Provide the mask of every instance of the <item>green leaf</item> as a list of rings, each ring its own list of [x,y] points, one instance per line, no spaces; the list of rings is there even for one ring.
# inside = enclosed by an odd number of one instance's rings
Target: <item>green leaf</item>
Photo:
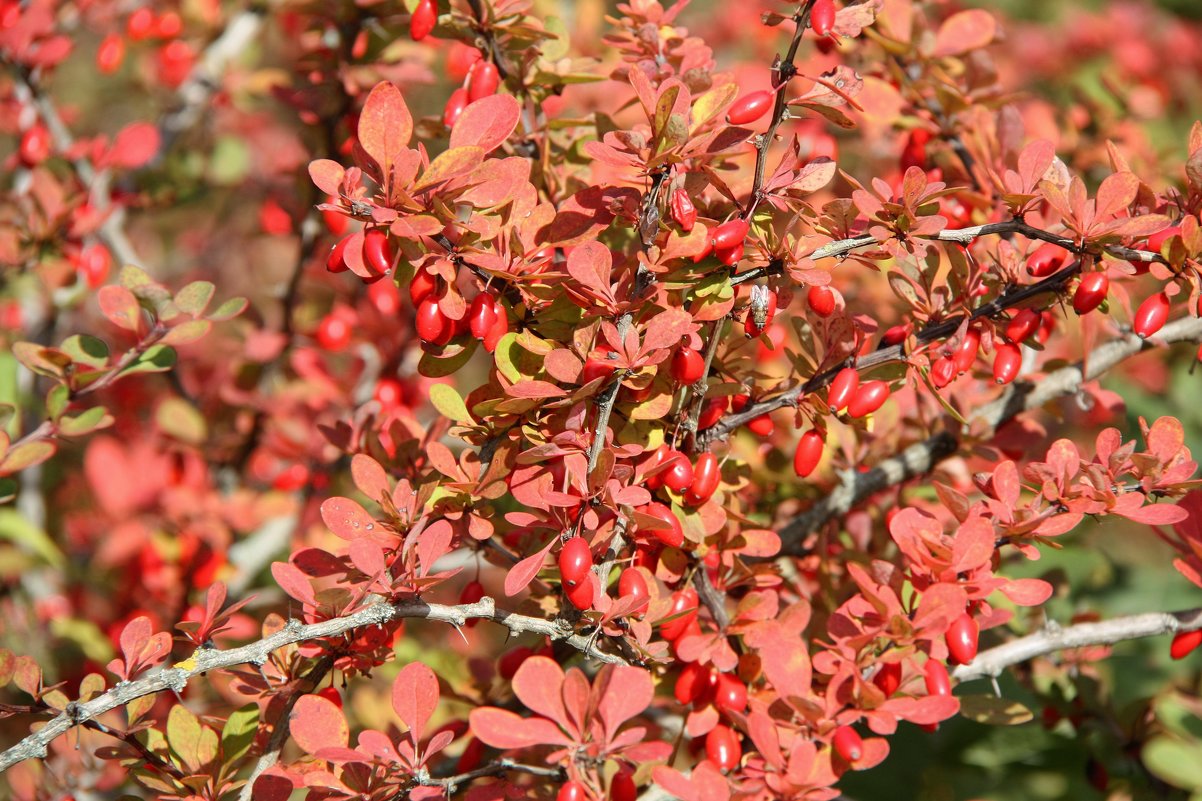
[[[200,759],[199,748],[201,739],[202,727],[198,718],[180,703],[170,709],[166,729],[167,741],[171,749],[192,772],[199,770],[205,763]]]
[[[1031,721],[1034,716],[1024,705],[1016,701],[985,694],[960,696],[961,705],[960,714],[969,720],[988,725],[1015,725]]]
[[[122,375],[129,375],[138,373],[161,372],[172,369],[176,362],[176,353],[172,348],[160,344],[156,344],[148,349],[129,366],[122,371]]]
[[[0,473],[11,474],[19,471],[49,459],[56,451],[56,446],[52,442],[41,440],[26,443],[8,450],[0,460]]]
[[[255,738],[258,729],[259,713],[258,706],[252,703],[245,706],[231,714],[227,720],[221,734],[221,748],[223,764],[228,765],[235,763],[249,750]]]
[[[474,422],[462,398],[454,388],[445,384],[435,384],[430,389],[429,393],[431,402],[437,411],[445,417],[455,422],[468,423]]]
[[[31,523],[14,510],[2,509],[0,513],[0,539],[8,540],[23,550],[36,554],[52,567],[61,568],[65,562],[64,556],[56,545],[45,532]]]
[[[469,347],[454,345],[447,347],[441,356],[432,352],[423,352],[418,367],[419,374],[433,379],[450,375],[458,371],[470,358],[475,351],[475,339]]]
[[[207,427],[205,419],[196,408],[186,401],[177,397],[170,397],[161,402],[155,412],[155,422],[159,429],[168,435],[185,443],[196,445],[203,443],[207,437]]]
[[[60,349],[72,358],[74,362],[83,364],[96,368],[102,368],[108,365],[110,354],[109,346],[102,340],[85,334],[80,334],[69,337],[61,344]]]
[[[41,346],[31,342],[17,342],[11,345],[12,353],[20,363],[33,372],[53,378],[62,378],[65,368],[71,364],[72,360],[70,356],[58,350]]]
[[[212,300],[215,290],[214,284],[207,281],[195,281],[185,286],[175,294],[174,301],[177,308],[184,313],[194,316],[198,316],[202,314]]]
[[[1202,789],[1202,744],[1162,736],[1152,740],[1143,748],[1142,757],[1144,765],[1154,774],[1164,781],[1176,787],[1189,790]]]
[[[16,496],[18,485],[17,481],[10,477],[0,477],[0,504],[5,504],[11,502]]]
[[[235,297],[224,302],[214,311],[207,316],[207,319],[216,322],[227,320],[237,316],[243,312],[248,306],[247,298]]]
[[[166,345],[180,345],[192,343],[204,337],[211,330],[212,324],[208,319],[199,319],[184,322],[170,329],[160,341]]]
[[[75,415],[65,415],[59,421],[59,430],[62,435],[69,437],[82,436],[97,430],[111,426],[115,420],[104,406],[96,406],[83,411]]]
[[[63,384],[58,384],[50,389],[47,394],[46,403],[46,413],[49,418],[56,421],[65,411],[70,401],[70,392],[67,386]]]

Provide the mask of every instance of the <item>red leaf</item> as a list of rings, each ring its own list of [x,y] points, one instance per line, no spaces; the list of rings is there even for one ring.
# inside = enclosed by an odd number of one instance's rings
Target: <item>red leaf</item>
[[[401,721],[408,727],[415,744],[422,739],[426,724],[435,711],[440,697],[438,681],[432,670],[427,666],[418,662],[412,662],[405,666],[395,679],[392,690],[392,701],[393,707]]]
[[[943,22],[937,34],[935,45],[932,55],[936,57],[943,57],[963,54],[986,46],[993,41],[996,34],[996,22],[992,14],[984,10],[974,9],[954,14]]]
[[[612,739],[622,724],[647,708],[654,697],[654,685],[647,670],[628,666],[608,666],[601,671],[595,683],[601,696],[598,706],[598,712],[605,730],[607,739]]]
[[[413,126],[412,117],[398,88],[387,81],[379,83],[374,87],[366,100],[359,119],[357,132],[359,141],[364,151],[376,162],[384,176],[390,175],[392,164],[408,146],[412,133]]]
[[[274,562],[271,567],[271,571],[276,581],[286,594],[303,604],[315,607],[317,604],[313,588],[308,578],[296,566],[289,563]]]
[[[564,746],[571,745],[570,741],[555,724],[544,718],[523,718],[512,712],[492,707],[473,709],[469,716],[469,723],[473,735],[490,746],[501,749],[523,748],[546,744]]]
[[[1004,595],[1017,605],[1022,606],[1036,606],[1045,602],[1053,593],[1052,584],[1040,579],[1029,578],[1012,580],[998,588]]]
[[[371,535],[377,526],[376,520],[354,501],[344,497],[332,497],[322,503],[320,510],[322,518],[328,528],[337,536],[346,540],[352,540]]]
[[[353,565],[360,571],[366,575],[373,578],[384,575],[387,569],[387,564],[383,550],[378,543],[369,538],[359,538],[351,542],[348,550],[348,554]]]
[[[324,193],[337,198],[341,191],[345,172],[344,168],[336,162],[328,159],[319,159],[310,162],[308,169],[311,180]]]
[[[514,693],[527,708],[559,724],[566,729],[572,729],[564,702],[564,689],[565,673],[554,660],[543,656],[533,656],[526,659],[521,665],[514,676],[512,683]]]
[[[510,569],[505,579],[504,588],[506,595],[512,597],[526,588],[535,577],[546,560],[546,556],[556,542],[556,538],[552,538],[550,542],[539,551],[521,560]]]
[[[610,292],[610,277],[612,269],[612,255],[605,245],[596,241],[588,241],[573,249],[567,260],[567,272],[584,287],[599,297],[612,299]]]
[[[520,105],[516,98],[507,94],[497,94],[477,100],[466,107],[452,129],[449,145],[450,148],[475,145],[481,147],[487,153],[496,149],[513,133],[520,116]]]
[[[507,388],[506,393],[513,398],[538,399],[565,397],[568,393],[563,389],[546,381],[532,380],[524,380]]]
[[[391,482],[383,468],[376,460],[365,454],[355,454],[351,461],[351,469],[352,477],[356,487],[369,498],[378,502],[382,498],[388,496],[391,492]]]
[[[142,311],[135,296],[128,289],[119,285],[111,284],[103,287],[98,291],[97,298],[101,311],[115,326],[138,333],[142,328]]]
[[[157,126],[144,122],[129,124],[117,134],[107,159],[113,166],[129,169],[138,168],[150,162],[157,153],[160,143],[160,138]]]
[[[680,342],[681,338],[693,332],[698,327],[691,315],[687,312],[680,309],[668,309],[658,314],[648,322],[643,338],[642,351],[648,353],[657,350],[676,346]]]
[[[420,567],[419,575],[423,577],[429,573],[437,560],[450,551],[454,532],[453,528],[447,520],[443,519],[434,522],[424,529],[419,537],[416,549]]]
[[[345,748],[349,739],[349,728],[343,713],[336,704],[322,696],[316,695],[305,695],[298,699],[290,715],[289,722],[291,736],[306,753],[314,754],[323,748]]]
[[[1103,220],[1111,217],[1119,211],[1126,208],[1134,200],[1139,188],[1140,182],[1136,176],[1129,172],[1119,172],[1111,175],[1104,179],[1099,187],[1096,197],[1096,214],[1099,219]]]
[[[1172,525],[1183,521],[1190,515],[1187,511],[1176,505],[1161,503],[1143,506],[1129,511],[1120,512],[1122,516],[1141,524],[1152,525]]]
[[[974,517],[964,522],[957,531],[953,540],[952,569],[957,572],[968,572],[988,562],[992,557],[994,552],[995,534],[993,525],[979,517]]]

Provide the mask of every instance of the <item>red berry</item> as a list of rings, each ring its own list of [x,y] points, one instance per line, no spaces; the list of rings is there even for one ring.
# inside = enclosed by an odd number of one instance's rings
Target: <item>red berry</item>
[[[688,193],[683,189],[676,189],[673,194],[670,201],[670,211],[674,220],[686,232],[691,232],[697,219],[697,211]]]
[[[889,386],[885,381],[873,380],[861,385],[847,406],[847,414],[853,418],[861,418],[878,410],[888,398],[890,394]]]
[[[670,466],[661,474],[664,485],[679,493],[683,492],[692,484],[694,477],[693,468],[686,456],[678,451],[670,451],[666,459]]]
[[[483,343],[485,350],[490,353],[494,352],[500,340],[509,330],[509,320],[507,312],[503,306],[496,306],[496,315],[493,324],[484,336]]]
[[[558,558],[558,563],[562,582],[565,588],[570,588],[578,586],[582,583],[587,583],[589,572],[593,566],[593,559],[591,551],[584,537],[574,536],[563,545]]]
[[[742,243],[745,239],[749,231],[749,223],[741,218],[734,218],[717,226],[712,232],[711,241],[714,249],[719,250],[728,249]]]
[[[836,16],[836,10],[833,0],[816,0],[811,9],[810,24],[816,34],[821,37],[827,36],[832,31]]]
[[[836,299],[834,291],[826,286],[820,286],[814,285],[809,288],[807,295],[807,302],[811,309],[819,316],[823,318],[829,317],[834,311],[836,303]]]
[[[907,137],[900,160],[900,168],[903,173],[913,165],[926,171],[928,160],[926,146],[932,137],[931,131],[919,128],[910,131]]]
[[[686,502],[690,505],[697,506],[705,503],[711,498],[721,481],[721,473],[717,456],[710,452],[706,452],[699,455],[693,469],[693,479],[685,495]]]
[[[619,577],[618,589],[620,598],[634,598],[638,602],[634,609],[641,609],[649,600],[649,588],[643,575],[639,570],[632,568],[626,568]]]
[[[461,87],[454,90],[451,94],[444,108],[443,117],[443,123],[448,128],[453,128],[460,115],[462,114],[469,102],[468,92],[466,88]]]
[[[928,695],[947,696],[951,694],[950,676],[945,665],[937,659],[928,659],[924,667],[924,681]]]
[[[455,82],[459,82],[466,78],[472,66],[482,58],[482,53],[474,47],[458,41],[453,41],[447,54],[446,69],[448,77]]]
[[[1106,298],[1108,292],[1109,280],[1105,273],[1099,272],[1091,272],[1082,277],[1074,294],[1072,303],[1074,309],[1079,316],[1090,312],[1097,308]]]
[[[832,743],[836,751],[842,759],[849,763],[853,763],[861,759],[863,755],[863,742],[861,737],[855,729],[850,726],[840,726],[835,730]]]
[[[479,601],[484,597],[485,593],[483,585],[478,581],[473,580],[466,585],[462,591],[459,600],[459,605],[473,604]],[[479,622],[480,618],[473,618],[466,621],[466,626],[470,628],[475,626]]]
[[[409,294],[412,302],[415,306],[419,306],[425,300],[437,291],[438,287],[438,278],[424,270],[420,269],[415,274],[409,286]]]
[[[614,365],[607,360],[592,359],[591,358],[586,361],[581,374],[581,384],[587,384],[600,378],[607,378],[613,373],[615,369]]]
[[[729,408],[729,399],[723,396],[708,399],[703,407],[698,420],[698,430],[704,430],[710,428],[719,421]]]
[[[491,61],[481,60],[474,64],[469,74],[467,85],[469,98],[469,102],[473,102],[482,98],[491,96],[496,93],[500,81],[498,69]]]
[[[445,315],[440,308],[437,299],[428,297],[419,304],[416,313],[415,325],[419,338],[424,342],[439,345],[445,345],[454,337],[455,329],[454,322]]]
[[[873,677],[873,683],[883,692],[886,697],[891,697],[901,684],[902,667],[900,662],[883,663]]]
[[[742,756],[741,746],[738,735],[730,727],[719,724],[712,729],[706,737],[705,748],[707,758],[723,771],[729,771],[737,766]]]
[[[1037,331],[1041,322],[1040,313],[1033,309],[1028,308],[1020,310],[1006,327],[1005,335],[1011,342],[1020,343],[1024,341]]]
[[[974,618],[968,613],[964,613],[953,622],[946,633],[945,637],[951,661],[955,664],[970,664],[978,652],[979,627]]]
[[[125,54],[125,41],[119,34],[113,33],[106,36],[101,42],[97,52],[96,61],[98,70],[104,74],[111,74],[117,71],[123,62]]]
[[[744,258],[745,252],[745,244],[740,242],[730,248],[722,249],[715,249],[714,255],[724,266],[735,266]]]
[[[1032,277],[1041,278],[1051,275],[1061,268],[1069,257],[1069,252],[1060,246],[1050,243],[1043,243],[1027,258],[1027,271]]]
[[[343,273],[347,271],[346,260],[346,244],[351,242],[351,237],[342,237],[339,241],[334,243],[334,247],[329,250],[329,254],[326,258],[326,268],[328,272],[335,273]]]
[[[588,797],[583,785],[575,781],[568,781],[561,786],[557,794],[556,801],[587,801]]]
[[[775,292],[763,286],[754,286],[752,290],[750,307],[746,313],[744,324],[745,334],[749,337],[758,337],[773,321],[777,308],[778,299]]]
[[[719,673],[717,677],[717,683],[714,696],[714,704],[721,712],[741,712],[747,707],[748,699],[747,687],[734,675],[727,673]]]
[[[764,414],[750,420],[746,425],[748,430],[754,434],[762,438],[770,437],[774,433],[775,429],[774,422],[769,414]]]
[[[1000,343],[996,346],[993,367],[993,376],[996,383],[1005,385],[1012,382],[1017,375],[1022,364],[1022,355],[1018,346],[1010,343]]]
[[[775,101],[775,96],[773,92],[762,90],[749,93],[735,101],[729,109],[727,116],[727,123],[734,125],[745,125],[760,119],[773,105]]]
[[[110,252],[103,244],[93,243],[82,250],[78,258],[77,269],[89,287],[94,289],[102,285],[108,277],[112,264],[112,258]]]
[[[703,700],[715,688],[718,676],[711,666],[693,662],[684,665],[674,685],[674,696],[680,704],[686,705]],[[704,705],[698,702],[698,706]]]
[[[679,547],[684,541],[683,529],[679,520],[669,507],[662,503],[654,501],[641,507],[639,511],[656,518],[669,525],[669,529],[650,529],[652,535],[669,547]]]
[[[183,25],[180,15],[174,11],[167,11],[158,17],[155,23],[154,32],[156,37],[162,39],[173,39],[177,37],[181,34]]]
[[[845,367],[837,373],[828,388],[828,408],[833,413],[845,408],[856,393],[859,386],[859,373],[854,367]]]
[[[937,388],[942,388],[950,384],[956,376],[957,372],[955,363],[953,359],[949,357],[940,357],[932,363],[930,372],[932,381]]]
[[[704,358],[701,353],[686,345],[681,345],[673,355],[671,363],[671,373],[675,381],[681,384],[690,385],[700,381],[704,374],[705,367]]]
[[[473,300],[468,312],[469,326],[472,336],[479,340],[483,340],[495,324],[497,315],[496,300],[490,293],[481,291]]]
[[[699,599],[695,590],[689,586],[672,594],[672,604],[668,614],[664,617],[675,617],[660,626],[661,635],[670,642],[677,639],[696,621]]]
[[[899,325],[893,326],[887,330],[882,337],[881,344],[887,347],[898,345],[905,341],[912,331],[912,325],[907,323]]]
[[[342,314],[332,313],[325,316],[319,323],[316,334],[317,341],[324,350],[335,352],[343,350],[351,341],[352,331],[350,322]]]
[[[147,7],[140,7],[131,14],[127,21],[127,34],[132,41],[139,41],[148,38],[152,35],[155,23],[153,10]]]
[[[802,478],[808,477],[820,462],[824,449],[824,437],[817,429],[811,429],[803,434],[798,443],[794,458],[794,468],[797,475]]]
[[[1133,326],[1135,333],[1143,339],[1154,335],[1163,327],[1167,320],[1171,309],[1170,301],[1166,293],[1162,291],[1146,298],[1137,309],[1134,319]]]
[[[396,378],[386,377],[379,380],[373,394],[373,399],[380,403],[385,412],[398,408],[403,404],[404,392],[401,384]]]
[[[564,591],[569,602],[578,609],[583,611],[591,609],[595,601],[595,584],[592,580],[587,579],[574,587],[568,588]]]
[[[170,88],[177,88],[189,77],[196,59],[195,52],[192,46],[188,42],[176,39],[168,42],[156,51],[159,80]]]
[[[1175,635],[1170,646],[1170,655],[1175,660],[1180,660],[1184,658],[1196,649],[1202,644],[1202,629],[1180,632]]]
[[[392,269],[393,255],[387,232],[380,228],[372,228],[365,232],[363,243],[363,262],[372,271],[381,275],[386,274]]]
[[[972,367],[976,359],[980,345],[980,332],[975,328],[970,328],[966,331],[957,348],[952,355],[953,361],[959,373],[968,372]]]
[[[1173,225],[1149,237],[1147,241],[1146,249],[1153,252],[1160,253],[1165,243],[1173,236],[1180,236],[1182,229],[1181,225]]]
[[[503,679],[507,680],[511,680],[516,673],[518,669],[525,660],[535,654],[531,648],[524,646],[519,646],[503,654],[498,661],[498,672]]]
[[[636,801],[638,794],[638,790],[633,778],[633,772],[628,768],[622,768],[612,778],[609,791],[609,801]]]
[[[411,16],[410,23],[410,33],[413,41],[421,41],[429,35],[437,23],[437,10],[434,0],[419,0],[419,1]]]
[[[50,134],[46,127],[39,123],[30,127],[22,134],[18,148],[18,156],[22,163],[30,167],[40,164],[50,156],[52,148]]]

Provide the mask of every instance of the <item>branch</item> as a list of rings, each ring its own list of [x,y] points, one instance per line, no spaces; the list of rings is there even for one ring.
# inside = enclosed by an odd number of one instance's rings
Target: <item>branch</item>
[[[1077,624],[1063,628],[1051,621],[1040,631],[979,653],[971,664],[958,666],[951,675],[960,682],[999,675],[1008,667],[1061,650],[1111,644],[1129,640],[1202,629],[1202,607],[1178,612],[1150,613],[1117,618],[1106,621]]]
[[[415,779],[418,786],[444,787],[448,797],[452,797],[459,787],[478,778],[497,776],[507,773],[519,773],[560,780],[564,778],[563,768],[521,764],[508,759],[501,759],[494,763],[460,774],[444,778],[434,778],[418,774]]]
[[[239,801],[252,801],[256,779],[271,767],[278,763],[279,757],[290,735],[290,717],[293,709],[300,698],[314,690],[334,665],[335,659],[332,654],[325,654],[318,661],[301,679],[299,683],[293,686],[288,696],[278,710],[275,725],[264,753],[260,755],[239,794]]]
[[[220,87],[220,79],[231,61],[242,55],[257,36],[263,24],[264,8],[252,7],[239,13],[232,18],[221,34],[206,47],[200,59],[178,91],[180,106],[175,110],[163,116],[159,126],[162,142],[160,153],[165,153],[178,136],[191,128],[211,110],[211,99]]]
[[[1084,383],[1095,379],[1126,359],[1160,344],[1202,340],[1202,318],[1185,317],[1169,323],[1152,340],[1144,340],[1130,333],[1102,344],[1091,353],[1085,367],[1080,363],[1064,367],[1048,374],[1036,383],[1026,382],[1013,384],[999,397],[979,410],[959,433],[944,431],[913,445],[864,473],[846,474],[838,485],[811,508],[788,523],[779,532],[784,545],[781,553],[799,555],[804,552],[801,540],[826,522],[849,511],[865,499],[882,490],[928,472],[942,460],[956,452],[961,437],[970,433],[985,439],[1006,422],[1023,412],[1038,408],[1055,399],[1076,393]]]
[[[590,639],[557,622],[496,609],[494,599],[485,598],[477,603],[454,606],[431,604],[418,600],[374,604],[350,615],[308,625],[292,619],[285,628],[261,640],[233,649],[198,649],[188,659],[135,680],[119,683],[103,694],[85,703],[76,703],[17,744],[0,753],[0,773],[25,759],[46,757],[48,743],[73,728],[140,697],[168,690],[181,693],[191,678],[212,671],[247,664],[264,665],[275,650],[292,643],[329,638],[357,628],[381,624],[400,618],[419,618],[450,623],[460,628],[468,619],[488,619],[507,628],[514,634],[535,633],[563,642],[606,663],[626,664],[621,657],[597,651],[591,644]]]

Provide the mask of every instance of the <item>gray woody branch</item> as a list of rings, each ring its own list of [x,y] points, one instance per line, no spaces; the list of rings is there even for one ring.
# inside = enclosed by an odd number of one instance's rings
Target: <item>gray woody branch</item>
[[[1153,338],[1146,341],[1131,333],[1104,343],[1091,352],[1086,363],[1075,364],[1050,372],[1036,383],[1026,382],[1013,384],[1004,394],[978,411],[970,420],[960,435],[986,436],[1020,413],[1038,408],[1053,400],[1076,393],[1085,382],[1095,379],[1122,361],[1157,345],[1202,340],[1202,319],[1187,317],[1169,323]],[[871,495],[926,473],[959,448],[959,436],[945,430],[907,448],[899,454],[883,461],[867,472],[845,475],[839,485],[811,508],[785,525],[780,531],[785,553],[799,554],[804,537],[828,521],[849,511]]]
[[[489,619],[517,634],[530,633],[541,634],[563,642],[603,662],[625,664],[621,657],[596,651],[589,638],[553,621],[496,609],[493,599],[485,598],[477,603],[454,606],[431,604],[418,600],[375,604],[350,615],[308,625],[293,620],[283,629],[254,643],[227,650],[200,648],[189,659],[135,680],[120,683],[101,695],[84,703],[73,702],[60,714],[17,744],[0,753],[0,773],[25,759],[46,757],[48,743],[72,728],[141,697],[169,690],[181,692],[191,678],[212,671],[247,664],[264,665],[274,651],[289,644],[332,637],[357,628],[381,624],[402,618],[423,618],[461,626],[469,619]]]
[[[1129,640],[1170,634],[1202,628],[1202,608],[1176,612],[1150,613],[1117,618],[1100,622],[1082,623],[1066,627],[1050,624],[1040,631],[979,653],[971,664],[958,666],[951,675],[960,682],[1000,675],[1008,667],[1061,650],[1113,644]]]

